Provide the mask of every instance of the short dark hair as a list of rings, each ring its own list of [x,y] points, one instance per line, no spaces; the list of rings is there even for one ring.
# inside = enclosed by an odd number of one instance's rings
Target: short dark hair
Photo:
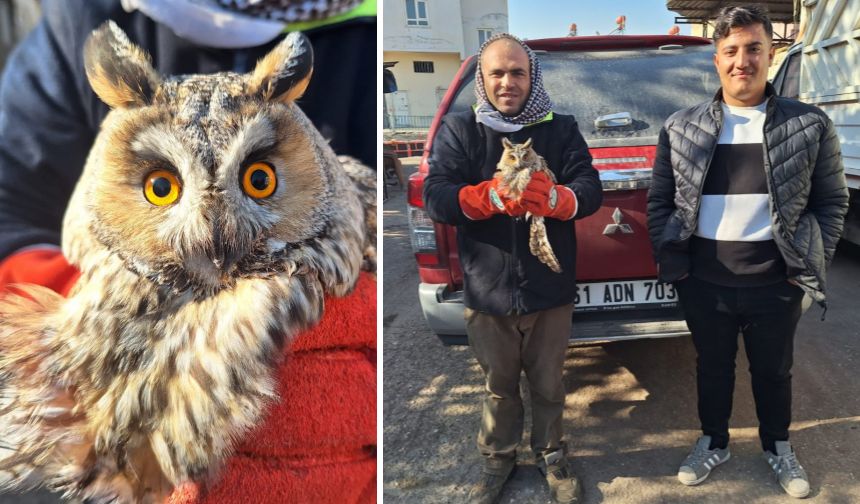
[[[731,6],[725,7],[720,11],[715,23],[713,38],[715,44],[721,39],[728,36],[732,28],[749,26],[761,23],[769,39],[773,38],[773,29],[772,24],[765,11],[760,7],[753,5],[747,6]]]

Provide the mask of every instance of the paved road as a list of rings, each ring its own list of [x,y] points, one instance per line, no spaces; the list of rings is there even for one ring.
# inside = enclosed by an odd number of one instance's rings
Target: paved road
[[[733,502],[782,503],[789,501],[760,457],[747,361],[740,351],[732,426],[732,460],[714,471],[709,479],[699,487],[686,488],[675,480],[677,468],[697,436],[694,351],[688,338],[637,341],[569,348],[564,379],[567,391],[565,429],[569,438],[573,467],[583,480],[587,503],[721,503]],[[410,248],[403,190],[393,188],[384,207],[384,298],[383,302],[384,440],[384,497],[386,503],[465,503],[468,486],[479,473],[481,462],[474,446],[482,387],[481,371],[467,347],[444,347],[425,326],[417,298],[417,273]],[[803,317],[797,334],[794,373],[794,419],[791,438],[812,482],[811,503],[860,503],[860,330],[860,252],[841,247],[830,272],[831,305],[825,322],[819,321],[821,311],[815,306]],[[528,442],[522,443],[519,461],[521,467],[503,495],[502,503],[539,503],[552,502],[528,454]]]

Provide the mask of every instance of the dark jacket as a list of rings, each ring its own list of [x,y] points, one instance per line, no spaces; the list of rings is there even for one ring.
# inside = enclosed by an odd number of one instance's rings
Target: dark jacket
[[[848,206],[848,191],[842,164],[839,141],[831,120],[817,107],[774,95],[774,89],[768,84],[766,114],[763,139],[763,152],[769,197],[774,240],[787,265],[787,277],[796,280],[814,300],[823,303],[825,299],[825,269],[833,257]],[[661,281],[672,282],[688,273],[690,268],[689,240],[697,226],[699,205],[708,168],[717,144],[723,122],[720,90],[713,101],[679,111],[669,117],[660,133],[648,202],[648,226]]]
[[[473,309],[494,314],[523,314],[552,308],[572,302],[575,294],[575,267],[576,241],[574,223],[550,218],[545,220],[549,240],[562,268],[562,273],[555,273],[530,253],[528,243],[529,223],[522,218],[514,219],[506,215],[497,215],[485,220],[472,221],[463,214],[458,197],[459,190],[466,185],[473,185],[492,178],[503,149],[501,140],[504,135],[514,142],[521,143],[532,137],[534,150],[544,158],[560,183],[572,189],[578,201],[577,219],[590,215],[599,208],[602,200],[602,189],[597,170],[593,168],[587,146],[573,116],[555,114],[552,120],[535,124],[509,134],[502,134],[476,122],[472,111],[446,114],[434,139],[429,160],[430,170],[424,184],[424,203],[431,218],[436,221],[457,226],[458,250],[464,275],[465,305]]]
[[[170,75],[227,71],[248,72],[282,37],[262,46],[244,50],[211,49],[194,46],[138,11],[124,12],[118,0],[44,0],[42,20],[8,59],[0,85],[0,259],[25,246],[42,243],[59,244],[62,216],[101,122],[108,110],[91,89],[85,75],[82,58],[83,44],[90,32],[111,18],[139,45],[151,55],[154,68],[163,75]],[[351,155],[375,167],[377,137],[373,126],[377,115],[376,21],[372,16],[307,31],[315,54],[314,73],[307,91],[298,104],[339,154]]]

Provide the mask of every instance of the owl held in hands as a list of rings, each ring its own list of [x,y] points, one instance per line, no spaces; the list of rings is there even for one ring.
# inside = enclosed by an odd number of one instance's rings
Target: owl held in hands
[[[89,502],[159,502],[188,480],[205,482],[217,472],[240,436],[258,423],[266,405],[276,399],[273,371],[291,337],[321,319],[324,295],[343,296],[354,287],[361,268],[375,270],[375,178],[372,170],[348,161],[346,170],[317,130],[295,104],[307,86],[312,71],[312,51],[305,36],[292,32],[247,74],[224,73],[163,78],[156,73],[145,54],[111,21],[92,33],[85,47],[86,72],[94,92],[112,108],[102,125],[64,217],[63,252],[82,274],[67,300],[39,286],[22,286],[23,295],[8,295],[0,303],[0,490],[26,490],[40,485]]]
[[[499,182],[499,190],[512,200],[519,200],[534,173],[543,171],[553,183],[557,182],[555,175],[547,166],[546,162],[532,147],[532,138],[521,144],[512,143],[507,138],[502,137],[503,151],[494,176]],[[561,272],[561,267],[549,241],[543,216],[527,214],[526,218],[531,219],[529,244],[530,252],[557,274]]]

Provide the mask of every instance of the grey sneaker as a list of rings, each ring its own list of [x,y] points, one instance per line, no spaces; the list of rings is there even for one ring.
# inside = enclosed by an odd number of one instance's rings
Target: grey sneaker
[[[809,482],[806,472],[800,464],[793,449],[788,441],[775,441],[776,454],[766,451],[763,453],[764,457],[775,473],[780,484],[787,494],[796,498],[804,498],[809,494],[810,490]]]
[[[678,471],[678,478],[681,483],[689,486],[696,485],[704,481],[715,467],[729,460],[731,455],[728,449],[722,449],[716,448],[712,450],[709,449],[711,437],[707,435],[703,435],[698,440],[692,451],[683,462]]]
[[[568,460],[563,449],[560,449],[553,452],[548,453],[538,458],[537,465],[541,473],[545,476],[553,498],[556,502],[566,504],[572,504],[580,502],[582,495],[582,487],[577,477],[570,469]]]
[[[514,460],[487,459],[478,481],[471,489],[468,498],[469,504],[495,504],[501,495],[504,484],[512,477],[516,466]]]

